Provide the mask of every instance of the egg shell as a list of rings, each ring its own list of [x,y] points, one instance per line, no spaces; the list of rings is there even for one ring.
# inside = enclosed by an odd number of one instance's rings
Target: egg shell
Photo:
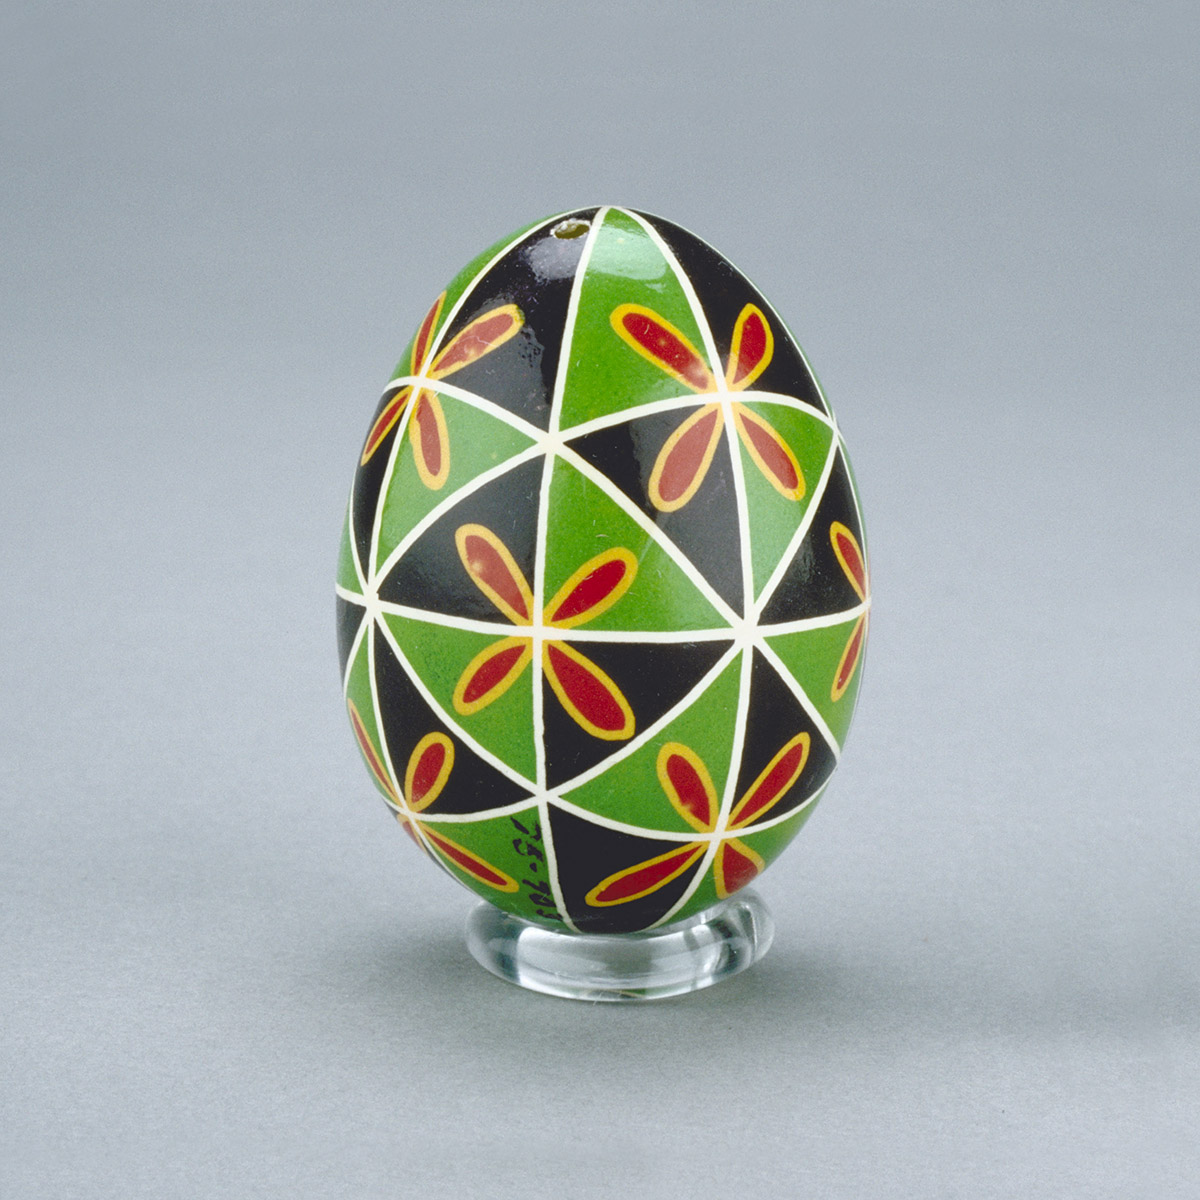
[[[379,401],[355,471],[337,575],[337,624],[345,697],[354,734],[377,788],[413,840],[451,876],[501,908],[552,928],[624,933],[658,926],[706,909],[758,876],[807,821],[839,758],[861,682],[869,603],[864,532],[853,475],[830,409],[798,345],[767,301],[725,258],[697,237],[663,219],[612,206],[555,215],[502,240],[466,266],[429,308]]]

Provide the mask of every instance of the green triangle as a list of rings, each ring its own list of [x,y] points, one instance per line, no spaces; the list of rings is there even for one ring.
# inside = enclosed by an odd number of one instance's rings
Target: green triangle
[[[376,718],[370,671],[370,644],[375,631],[368,625],[350,668],[347,681],[346,700],[353,704],[381,761],[386,764],[387,760]],[[365,768],[378,789],[383,792],[369,768]]]
[[[615,209],[608,212],[595,238],[582,285],[562,403],[561,427],[565,428],[651,401],[686,394],[687,387],[633,350],[613,329],[611,313],[622,303],[640,304],[663,316],[688,337],[694,347],[703,352],[703,343],[692,309],[674,271],[646,230],[631,217]]]
[[[571,465],[556,459],[550,490],[544,597],[548,605],[568,579],[589,560],[604,551],[619,547],[629,550],[638,562],[637,574],[628,590],[612,606],[578,628],[582,630],[659,631],[718,628],[726,624],[689,576],[662,548],[653,535],[636,522],[603,491]]]
[[[747,399],[738,401],[770,423],[790,447],[795,455],[806,485],[805,493],[797,501],[784,497],[766,478],[739,438],[739,444],[746,486],[751,542],[754,589],[757,596],[762,591],[789,545],[809,505],[826,460],[834,432],[829,425],[804,411],[785,405]]]
[[[531,439],[511,426],[469,403],[437,393],[445,419],[450,462],[448,475],[443,486],[435,490],[427,487],[417,471],[411,436],[413,426],[410,420],[396,459],[382,508],[376,570],[410,530],[436,506],[466,484],[530,446]]]
[[[350,532],[348,509],[343,525],[339,553],[336,580],[337,584],[344,588],[357,594],[361,594],[362,587],[355,568],[354,553]]]
[[[544,222],[538,220],[496,242],[478,255],[459,271],[447,286],[445,298],[434,332],[435,338],[445,326],[451,310],[469,286],[478,278],[494,257],[519,238]],[[391,377],[396,378],[410,374],[411,355],[415,339],[420,326],[436,297],[430,296],[421,310],[411,337]]]
[[[512,768],[530,779],[535,778],[536,758],[533,735],[532,688],[533,672],[528,665],[521,676],[493,703],[470,715],[459,714],[454,710],[453,693],[463,672],[475,656],[488,646],[517,633],[516,626],[509,630],[499,627],[496,636],[384,613],[383,618],[418,676],[452,719],[483,746]]]
[[[679,742],[695,750],[708,769],[719,799],[722,795],[731,758],[741,670],[740,661],[736,656],[711,685],[666,727],[635,752],[611,766],[597,778],[566,794],[566,798],[596,814],[651,829],[693,831],[667,799],[657,775],[657,756],[666,742]]]
[[[853,677],[843,695],[835,702],[832,697],[832,684],[844,650],[856,623],[856,618],[839,624],[766,638],[767,642],[803,689],[841,746],[850,725],[863,670],[863,660],[861,655]],[[760,632],[770,631],[767,625]]]

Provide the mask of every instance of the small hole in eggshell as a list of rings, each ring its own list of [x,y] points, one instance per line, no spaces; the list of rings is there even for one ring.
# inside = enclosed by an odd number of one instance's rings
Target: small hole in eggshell
[[[579,219],[567,219],[560,222],[552,228],[551,232],[554,237],[561,239],[572,239],[580,237],[587,233],[590,227],[590,223]]]

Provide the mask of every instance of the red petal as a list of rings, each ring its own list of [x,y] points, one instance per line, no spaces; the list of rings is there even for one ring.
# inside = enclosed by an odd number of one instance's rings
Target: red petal
[[[710,370],[700,354],[683,333],[654,311],[639,305],[625,303],[613,311],[611,321],[618,335],[643,357],[654,363],[686,387],[698,392],[709,392],[715,390],[715,381]]]
[[[508,549],[492,531],[481,525],[469,524],[457,528],[455,539],[461,561],[476,586],[515,624],[530,625],[533,608],[532,594],[522,573]]]
[[[805,482],[796,457],[786,441],[769,422],[743,405],[737,404],[734,409],[735,420],[740,435],[753,460],[771,484],[787,499],[796,500],[805,494]]]
[[[732,840],[723,843],[716,853],[714,864],[714,873],[718,897],[723,898],[739,890],[748,884],[764,869],[765,863],[757,853],[740,841]]]
[[[742,390],[750,386],[770,363],[773,353],[773,335],[764,315],[756,306],[748,304],[742,310],[735,324],[726,377],[728,386],[733,390]]]
[[[454,763],[454,745],[446,735],[437,732],[428,734],[420,740],[410,756],[406,771],[405,784],[405,795],[408,807],[414,811],[422,811],[433,803],[444,787]]]
[[[374,748],[361,716],[353,702],[348,700],[347,704],[353,730],[361,751],[377,783],[389,798],[398,805],[400,801],[382,760]]]
[[[715,827],[718,811],[718,801],[714,785],[704,763],[694,751],[680,743],[668,743],[660,750],[657,761],[658,778],[672,804],[688,823],[701,832],[709,832]]]
[[[444,291],[434,302],[422,322],[414,341],[411,357],[411,374],[418,374],[425,363],[432,338],[433,331],[442,308],[446,295]]]
[[[859,598],[865,601],[867,593],[867,578],[866,567],[861,548],[852,531],[842,523],[836,521],[831,524],[830,531],[831,544],[838,559],[851,584]]]
[[[566,582],[546,608],[546,621],[559,627],[568,628],[588,622],[615,604],[630,586],[637,572],[637,560],[631,552],[624,548],[614,548],[594,557],[577,570]]]
[[[609,876],[587,894],[585,902],[591,906],[606,906],[632,901],[652,893],[679,876],[702,856],[705,848],[702,844],[688,843],[683,846]]]
[[[775,756],[751,786],[735,808],[730,819],[730,828],[740,828],[764,813],[785,795],[801,774],[808,757],[811,740],[807,731],[794,736]]]
[[[413,437],[414,457],[418,473],[425,485],[433,490],[440,489],[445,483],[449,470],[449,446],[445,418],[440,401],[434,393],[424,390],[418,393],[412,420],[416,427]]]
[[[545,642],[543,653],[543,664],[548,679],[557,697],[574,720],[593,736],[606,740],[625,740],[633,735],[635,723],[631,708],[615,683],[601,669],[572,647],[560,642]]]
[[[512,303],[491,310],[476,318],[454,336],[436,358],[428,374],[430,378],[441,378],[458,370],[495,349],[516,334],[521,328],[524,318],[519,308]]]
[[[457,866],[476,879],[494,889],[509,893],[518,891],[518,884],[514,879],[470,851],[441,834],[433,830],[428,823],[422,823],[421,828],[422,832],[433,844],[436,848]]]
[[[671,434],[658,454],[651,476],[648,491],[654,505],[662,511],[674,511],[684,506],[694,495],[703,481],[713,457],[723,429],[720,406],[713,403],[693,413]]]
[[[398,421],[411,394],[411,387],[404,387],[399,390],[387,403],[374,423],[368,435],[360,461],[360,465],[365,465],[374,454],[380,444]]]
[[[460,714],[470,715],[486,707],[505,693],[520,676],[532,656],[532,647],[529,639],[514,637],[501,640],[487,647],[472,659],[461,675],[453,696],[454,707]]]
[[[865,614],[860,616],[853,629],[841,656],[831,689],[831,699],[836,702],[843,696],[855,672],[860,657],[865,635],[866,619]]]

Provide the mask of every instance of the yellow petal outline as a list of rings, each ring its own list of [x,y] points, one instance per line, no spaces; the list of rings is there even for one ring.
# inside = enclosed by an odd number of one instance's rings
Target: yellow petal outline
[[[637,558],[625,547],[616,547],[605,551],[589,560],[576,570],[559,589],[544,611],[544,621],[556,628],[572,628],[591,621],[613,606],[625,593],[633,583],[638,567]],[[569,597],[579,585],[593,573],[611,561],[621,561],[626,567],[625,574],[604,598],[572,617],[562,620],[555,620],[553,614]]]
[[[719,403],[713,403],[704,406],[693,413],[678,426],[663,444],[655,461],[648,487],[648,493],[654,506],[661,511],[672,512],[681,508],[691,500],[702,484],[711,464],[724,429]],[[687,488],[676,499],[668,500],[662,496],[661,483],[667,462],[679,442],[698,423],[715,412],[716,418],[704,453]]]
[[[451,864],[492,889],[506,893],[515,893],[519,888],[516,880],[472,851],[431,828],[429,823],[423,822],[420,825],[421,832],[439,854]],[[475,864],[500,879],[501,883],[495,882],[475,868]]]
[[[410,423],[409,434],[413,447],[414,459],[418,474],[425,486],[431,490],[440,490],[445,483],[450,469],[450,446],[444,412],[436,393],[423,388],[416,396],[413,417]],[[433,418],[440,451],[440,466],[436,472],[430,470],[425,457],[424,437],[420,422],[422,404],[427,406]]]
[[[774,336],[770,324],[760,309],[753,304],[747,304],[741,311],[735,323],[726,373],[727,386],[734,391],[746,390],[762,373],[772,361],[774,348]],[[739,360],[744,329],[747,322],[752,316],[757,316],[761,322],[766,335],[764,352],[758,363],[749,371],[743,379],[735,383],[734,377]]]
[[[765,869],[765,861],[758,853],[739,839],[728,839],[723,841],[714,858],[713,866],[714,880],[718,897],[722,899],[726,898],[730,893],[727,887],[725,873],[723,857],[727,847],[733,847],[739,853],[751,860],[756,866],[756,876]]]
[[[524,322],[523,313],[517,305],[510,303],[491,309],[475,318],[452,338],[438,353],[431,368],[425,374],[430,379],[440,379],[462,369],[499,347],[518,333]],[[447,358],[460,351],[464,344],[470,342],[479,326],[492,321],[502,313],[510,318],[510,323],[504,331],[469,348],[464,358],[445,366]]]
[[[838,702],[845,693],[853,679],[859,664],[865,644],[867,630],[865,628],[867,617],[864,612],[857,620],[848,638],[835,671],[830,693],[832,701]],[[845,669],[847,660],[861,628],[862,634],[858,646],[855,661],[851,670],[839,688],[838,683]]]
[[[422,322],[414,339],[410,360],[410,374],[417,375],[428,358],[428,353],[433,341],[433,332],[442,310],[447,292],[443,291],[434,301]]]
[[[483,525],[469,523],[461,526],[456,530],[455,541],[461,561],[468,574],[479,589],[514,624],[527,626],[532,624],[533,600],[532,592],[520,568],[508,549],[495,533]],[[526,605],[526,614],[522,614],[494,589],[482,579],[472,564],[466,549],[466,541],[471,536],[479,537],[493,549],[510,575]]]
[[[406,386],[398,390],[387,403],[369,432],[360,459],[360,466],[366,464],[373,456],[384,439],[400,418],[411,395],[412,387]]]
[[[453,766],[455,751],[453,743],[446,735],[439,732],[431,732],[419,740],[408,760],[404,784],[404,795],[409,809],[414,812],[421,812],[434,802],[443,789]],[[421,798],[413,799],[413,787],[417,768],[425,752],[433,745],[441,745],[444,751],[442,764],[434,781]]]
[[[352,727],[361,752],[377,784],[394,805],[400,807],[400,798],[388,775],[385,765],[376,751],[360,714],[353,701],[348,699],[347,705]]]
[[[645,860],[608,876],[586,894],[585,903],[592,907],[609,907],[638,900],[662,888],[688,870],[703,856],[706,846],[702,843],[685,843],[653,858]],[[674,871],[638,892],[612,900],[600,899],[601,894],[608,888],[622,879],[677,855],[689,848],[691,852]]]
[[[860,544],[852,531],[840,521],[833,521],[830,527],[830,539],[833,550],[854,591],[862,601],[866,601],[865,583],[867,576],[866,560]],[[839,536],[847,538],[854,547],[863,571],[863,581],[861,582],[847,561],[839,544]]]
[[[453,693],[453,706],[460,715],[468,716],[480,711],[499,699],[520,677],[532,657],[532,643],[530,638],[510,637],[491,644],[474,656],[462,673]],[[465,693],[470,683],[486,662],[498,655],[506,652],[518,645],[523,645],[524,651],[514,662],[506,674],[483,695],[472,701],[465,700]]]
[[[761,473],[782,496],[788,500],[797,501],[804,496],[806,489],[804,474],[793,451],[786,440],[768,421],[739,402],[732,405],[736,426],[742,443]],[[789,489],[769,467],[746,426],[752,424],[765,433],[786,456],[795,473],[797,485]]]
[[[811,746],[811,738],[809,732],[801,732],[792,738],[780,749],[746,791],[733,810],[728,825],[729,829],[738,829],[750,821],[757,821],[776,804],[796,782],[807,763]],[[748,818],[740,817],[763,784],[783,758],[798,745],[803,747],[802,753],[796,766],[784,784],[778,788],[770,801],[764,805],[755,808]]]
[[[566,643],[558,641],[548,641],[543,644],[543,670],[562,706],[577,724],[594,737],[608,741],[627,741],[634,733],[635,723],[634,715],[627,701],[613,680],[595,663]],[[624,719],[622,727],[616,730],[608,730],[594,724],[571,700],[559,679],[551,658],[551,649],[556,650],[575,663],[596,679],[618,706]]]
[[[653,310],[640,304],[628,303],[616,307],[610,315],[610,323],[617,335],[638,354],[690,390],[702,394],[717,391],[716,381],[703,355],[695,347],[687,336],[669,321]],[[707,377],[705,386],[699,387],[684,374],[657,356],[639,341],[625,328],[624,318],[631,313],[641,316],[659,325],[681,343],[695,358]]]
[[[714,828],[719,810],[719,803],[715,787],[706,766],[695,751],[682,743],[670,742],[662,746],[656,759],[656,773],[663,790],[673,807],[685,821],[699,832],[710,832]],[[677,789],[667,770],[669,760],[676,755],[686,760],[696,773],[706,794],[713,819],[707,823],[703,822],[680,800]]]

